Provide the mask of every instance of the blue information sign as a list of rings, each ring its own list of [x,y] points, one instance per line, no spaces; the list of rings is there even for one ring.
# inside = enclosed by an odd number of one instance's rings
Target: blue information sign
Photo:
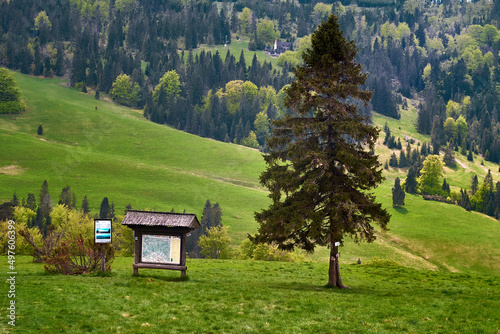
[[[110,219],[96,219],[94,220],[95,224],[95,234],[94,232],[95,238],[95,243],[105,244],[113,242],[112,241],[112,220]]]

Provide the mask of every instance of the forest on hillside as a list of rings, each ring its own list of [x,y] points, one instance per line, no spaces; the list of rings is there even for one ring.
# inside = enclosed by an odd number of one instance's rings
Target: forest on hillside
[[[431,135],[431,145],[435,153],[446,146],[463,154],[474,152],[493,162],[500,162],[500,63],[499,2],[483,0],[479,1],[364,0],[356,1],[290,1],[240,0],[228,2],[164,0],[30,0],[26,1],[0,1],[0,65],[36,76],[67,76],[72,86],[99,97],[105,94],[118,103],[144,110],[144,116],[151,120],[202,136],[264,149],[270,121],[287,111],[282,101],[283,89],[292,80],[290,70],[300,62],[300,52],[308,46],[308,35],[334,11],[346,36],[358,46],[358,60],[369,74],[366,86],[375,92],[370,106],[361,110],[368,115],[372,110],[398,119],[400,107],[410,99],[418,106],[417,131]],[[248,41],[249,52],[261,50],[277,39],[290,42],[293,49],[282,54],[278,60],[279,68],[254,56],[251,64],[246,64],[244,53],[223,55],[203,50],[206,46],[225,45],[237,40]]]

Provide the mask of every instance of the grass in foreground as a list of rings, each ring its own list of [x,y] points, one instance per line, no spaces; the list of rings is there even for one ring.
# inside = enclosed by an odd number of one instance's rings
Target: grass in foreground
[[[500,328],[498,313],[500,306],[500,282],[497,276],[486,276],[420,271],[382,263],[355,265],[343,264],[341,268],[344,281],[352,290],[327,289],[323,286],[327,280],[327,263],[292,263],[245,261],[188,260],[188,280],[180,281],[180,273],[160,270],[140,270],[138,278],[132,276],[132,258],[117,258],[113,266],[113,275],[106,277],[50,275],[44,273],[42,264],[33,264],[30,257],[17,257],[16,327],[13,331],[3,320],[2,325],[5,332],[28,333],[237,333],[402,333],[496,333]],[[7,302],[5,292],[3,296],[1,316],[4,320]],[[0,266],[3,272],[7,272],[7,259],[2,256]]]

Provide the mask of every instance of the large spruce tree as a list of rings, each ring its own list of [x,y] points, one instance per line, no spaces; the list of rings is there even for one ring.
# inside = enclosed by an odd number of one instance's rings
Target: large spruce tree
[[[380,130],[369,124],[369,119],[358,112],[356,105],[360,102],[367,104],[373,94],[359,87],[365,83],[367,75],[362,73],[362,69],[355,59],[357,50],[355,44],[346,40],[333,13],[311,36],[311,47],[302,54],[303,64],[295,69],[295,80],[287,91],[285,103],[290,110],[289,114],[273,123],[273,134],[269,141],[269,154],[264,157],[268,167],[260,177],[261,183],[269,189],[272,202],[269,208],[255,214],[260,227],[252,241],[264,243],[276,243],[281,249],[290,250],[298,247],[311,252],[318,246],[330,246],[330,261],[328,285],[345,288],[340,277],[338,245],[342,245],[347,234],[357,242],[364,240],[370,242],[375,239],[374,229],[370,223],[375,220],[384,230],[391,216],[368,191],[383,181],[381,165],[373,151]]]

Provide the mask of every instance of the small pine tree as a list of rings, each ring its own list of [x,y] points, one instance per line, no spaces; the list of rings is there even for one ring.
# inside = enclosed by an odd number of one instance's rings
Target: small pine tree
[[[445,164],[447,166],[451,168],[457,167],[456,166],[457,164],[452,150],[450,147],[446,147],[444,151],[445,151],[444,158],[443,156],[443,161]]]
[[[477,191],[478,189],[478,179],[477,175],[474,175],[471,180],[471,192],[473,196]]]
[[[449,194],[451,190],[450,191],[450,187],[446,180],[446,178],[443,179],[442,190],[445,192]]]
[[[28,193],[27,198],[26,204],[25,207],[30,209],[34,211],[35,211],[37,206],[36,201],[35,195],[32,193]]]
[[[100,99],[100,94],[99,89],[96,89],[95,95],[95,99],[98,100]]]
[[[464,137],[462,140],[461,146],[460,153],[465,156],[467,155],[467,149],[466,140]]]
[[[397,168],[399,164],[398,165],[398,160],[396,155],[395,152],[393,152],[390,159],[389,163],[389,167],[390,166],[394,168]]]
[[[222,225],[222,211],[218,203],[216,203],[212,206],[211,201],[207,199],[204,207],[200,224],[200,228],[192,231],[187,239],[186,250],[190,257],[196,258],[200,258],[204,257],[204,256],[199,245],[200,238],[207,235],[208,229]]]
[[[60,196],[59,194],[59,199],[58,204],[62,204],[71,209],[76,207],[76,204],[75,195],[71,189],[69,185],[62,189]]]
[[[18,206],[20,203],[19,199],[15,191],[13,195],[12,201],[11,201],[14,206]]]
[[[398,207],[403,206],[405,205],[404,201],[405,197],[405,192],[402,188],[400,184],[400,180],[398,176],[395,180],[395,183],[394,188],[392,188],[393,207]]]
[[[408,171],[408,172],[405,184],[405,191],[411,194],[415,194],[417,189],[417,180],[416,173],[414,167],[410,167]]]
[[[467,160],[471,162],[472,162],[474,161],[473,156],[472,150],[469,150],[467,157]]]
[[[104,197],[101,203],[99,217],[102,218],[108,218],[109,216],[110,211],[111,207],[109,203],[109,201],[107,197]]]
[[[88,214],[90,212],[89,203],[86,195],[85,195],[82,201],[81,210],[86,214]]]
[[[399,167],[402,168],[407,167],[408,165],[407,159],[405,154],[404,150],[401,150],[400,152],[399,163]]]

